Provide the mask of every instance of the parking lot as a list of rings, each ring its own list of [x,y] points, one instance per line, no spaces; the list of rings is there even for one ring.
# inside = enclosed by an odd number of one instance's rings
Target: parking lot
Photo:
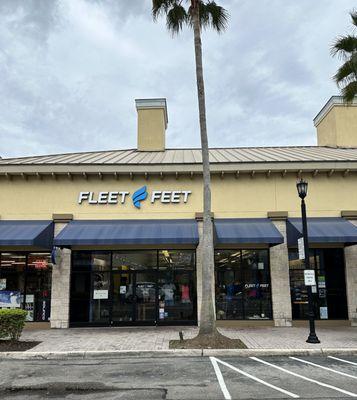
[[[309,399],[314,398],[325,399],[357,397],[357,356],[342,356],[250,357],[182,357],[146,358],[137,357],[110,359],[105,358],[77,360],[9,360],[0,362],[0,398],[5,399],[90,399],[277,399],[294,398]]]
[[[357,397],[357,359],[350,357],[337,358],[325,357],[251,357],[247,359],[219,358],[211,357],[211,362],[215,370],[222,393],[222,398],[230,399],[289,398],[342,398]]]

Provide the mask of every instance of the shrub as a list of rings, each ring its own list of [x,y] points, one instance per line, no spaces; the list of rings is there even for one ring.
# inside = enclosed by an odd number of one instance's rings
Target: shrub
[[[25,310],[17,309],[0,309],[0,339],[9,339],[15,341],[19,340],[25,323],[27,313]]]

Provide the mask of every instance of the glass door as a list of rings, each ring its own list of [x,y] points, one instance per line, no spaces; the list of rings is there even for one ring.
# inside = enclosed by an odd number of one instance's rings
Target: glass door
[[[112,261],[112,273],[113,277],[112,296],[112,325],[129,324],[155,324],[157,312],[157,251],[149,250],[141,250],[139,251],[119,251],[113,252]]]
[[[112,290],[112,307],[111,324],[129,323],[135,321],[135,295],[135,273],[128,272],[126,273],[112,273],[112,281],[113,285]]]
[[[135,316],[137,322],[148,323],[156,323],[156,316],[157,290],[156,286],[157,275],[156,270],[149,269],[140,271],[135,272],[135,289],[136,311]]]
[[[134,323],[153,324],[156,322],[156,274],[152,271],[139,271],[123,273],[117,273],[113,272],[112,279],[113,284],[112,293],[112,304],[111,325],[117,325]]]

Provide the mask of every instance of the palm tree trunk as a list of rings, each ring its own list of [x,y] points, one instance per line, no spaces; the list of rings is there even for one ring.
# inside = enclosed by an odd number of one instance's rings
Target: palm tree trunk
[[[215,334],[216,330],[216,319],[214,303],[215,299],[214,284],[214,257],[213,234],[213,225],[211,215],[211,186],[208,139],[207,132],[206,117],[205,94],[203,72],[202,54],[201,31],[199,20],[199,14],[198,1],[192,1],[194,40],[198,97],[200,130],[202,155],[203,175],[203,233],[201,251],[202,249],[202,261],[203,265],[202,276],[202,297],[199,334]]]

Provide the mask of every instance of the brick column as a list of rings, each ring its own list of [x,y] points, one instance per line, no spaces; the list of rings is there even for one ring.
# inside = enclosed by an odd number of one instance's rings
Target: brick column
[[[345,262],[346,291],[347,296],[348,312],[348,316],[352,326],[357,326],[357,245],[352,245],[344,248]],[[350,222],[357,226],[357,220],[350,220]]]
[[[54,265],[52,273],[51,305],[51,328],[69,328],[69,314],[70,292],[71,259],[71,249],[61,249],[61,255],[59,265]],[[55,236],[66,226],[68,221],[63,221],[59,220],[55,222]]]
[[[272,301],[274,325],[281,327],[288,327],[292,326],[292,313],[291,302],[290,285],[289,272],[288,251],[286,235],[286,217],[283,212],[280,218],[278,214],[272,218],[272,222],[282,235],[284,238],[284,243],[271,247],[270,252],[270,269],[271,277]]]

